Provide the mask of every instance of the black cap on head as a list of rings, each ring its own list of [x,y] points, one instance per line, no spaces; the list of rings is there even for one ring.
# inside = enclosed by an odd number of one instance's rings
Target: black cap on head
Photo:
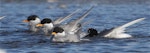
[[[28,21],[33,20],[34,20],[39,16],[35,15],[30,15],[27,19]]]
[[[53,32],[60,33],[61,33],[65,30],[60,27],[55,27],[53,30]]]
[[[98,35],[98,34],[97,30],[93,28],[89,28],[88,31],[89,34],[85,37],[93,37]]]
[[[44,18],[41,22],[41,24],[50,23],[52,22],[52,20],[48,18]]]

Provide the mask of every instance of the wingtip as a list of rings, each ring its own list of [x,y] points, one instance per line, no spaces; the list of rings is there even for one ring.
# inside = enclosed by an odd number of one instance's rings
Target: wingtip
[[[144,17],[142,18],[136,19],[139,20],[145,20],[147,18]]]
[[[7,16],[1,16],[0,19],[2,19],[6,17]]]
[[[147,18],[144,17],[139,19],[143,19],[143,20]]]

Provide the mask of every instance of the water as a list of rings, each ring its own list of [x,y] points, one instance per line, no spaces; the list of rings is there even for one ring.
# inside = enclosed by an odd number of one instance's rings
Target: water
[[[124,4],[107,4],[87,3],[82,4],[70,3],[66,3],[68,4],[60,3],[61,4],[54,3],[40,2],[42,3],[36,2],[38,3],[24,3],[10,2],[5,2],[0,4],[0,16],[5,16],[7,17],[1,20],[0,21],[0,48],[4,50],[8,53],[148,53],[150,52],[149,48],[150,50],[150,27],[150,5],[144,3],[142,4],[135,3],[133,4],[124,3]],[[90,41],[85,42],[73,43],[49,43],[45,38],[41,33],[36,34],[26,31],[28,30],[27,25],[27,23],[23,23],[22,20],[26,19],[26,17],[32,14],[40,15],[38,16],[42,19],[46,17],[48,17],[54,20],[55,19],[59,17],[63,17],[69,14],[75,10],[79,8],[83,10],[77,14],[73,16],[73,19],[80,16],[84,11],[88,9],[90,5],[95,5],[94,9],[91,12],[83,21],[83,22],[86,21],[93,19],[95,20],[88,25],[84,26],[84,28],[85,32],[87,28],[95,28],[99,31],[101,31],[106,28],[110,28],[112,27],[119,26],[128,22],[145,16],[146,20],[131,26],[127,28],[127,33],[131,34],[133,37],[134,38],[124,39],[114,39],[102,38],[98,37]]]

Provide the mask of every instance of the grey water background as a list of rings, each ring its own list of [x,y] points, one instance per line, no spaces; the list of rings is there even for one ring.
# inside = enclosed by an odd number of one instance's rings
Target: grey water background
[[[5,16],[7,17],[1,20],[0,21],[0,49],[4,50],[8,53],[150,53],[150,5],[150,1],[148,0],[87,0],[74,0],[52,0],[48,2],[45,0],[0,0],[0,16]],[[143,21],[129,27],[128,27],[126,31],[133,36],[133,38],[121,39],[112,39],[96,37],[91,40],[91,41],[75,43],[50,43],[47,41],[42,41],[46,39],[44,35],[41,33],[34,33],[28,32],[27,23],[23,23],[22,20],[26,19],[29,15],[35,14],[39,16],[42,19],[47,17],[53,19],[53,20],[59,17],[64,17],[71,13],[77,9],[82,9],[80,12],[73,16],[71,20],[78,18],[84,12],[93,5],[95,6],[91,12],[83,21],[83,22],[93,20],[90,24],[83,27],[83,28],[86,33],[87,28],[94,28],[98,30],[99,32],[103,30],[122,25],[130,21],[140,18],[144,17],[147,18]]]

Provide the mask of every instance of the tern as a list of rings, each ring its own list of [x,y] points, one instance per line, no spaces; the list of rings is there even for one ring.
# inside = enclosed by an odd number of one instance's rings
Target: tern
[[[31,15],[29,16],[28,16],[26,20],[24,20],[22,21],[28,23],[29,29],[29,30],[33,32],[37,32],[39,29],[39,28],[35,26],[41,22],[39,17],[36,15]]]
[[[93,8],[92,6],[91,8],[86,11],[82,16],[77,19],[70,22],[64,25],[60,25],[55,27],[54,28],[51,34],[52,34],[50,40],[50,41],[59,42],[79,42],[83,40],[82,38],[85,36],[86,36],[86,34],[82,35],[80,34],[83,34],[79,31],[83,28],[81,28],[82,26],[81,22],[89,13]]]
[[[124,32],[126,32],[125,29],[130,26],[141,21],[145,19],[146,18],[140,18],[135,20],[134,20],[123,25],[116,27],[114,27],[110,29],[106,29],[102,31],[99,33],[98,33],[96,29],[89,29],[88,32],[90,32],[90,35],[87,35],[87,37],[93,37],[93,35],[98,36],[104,37],[107,38],[131,38],[133,36]]]
[[[72,17],[72,15],[73,15],[79,11],[81,9],[77,9],[77,10],[67,16],[63,18],[59,18],[53,21],[49,18],[44,18],[40,23],[35,26],[38,27],[43,27],[44,34],[47,35],[51,35],[49,33],[52,31],[53,27],[59,25],[66,20]]]

